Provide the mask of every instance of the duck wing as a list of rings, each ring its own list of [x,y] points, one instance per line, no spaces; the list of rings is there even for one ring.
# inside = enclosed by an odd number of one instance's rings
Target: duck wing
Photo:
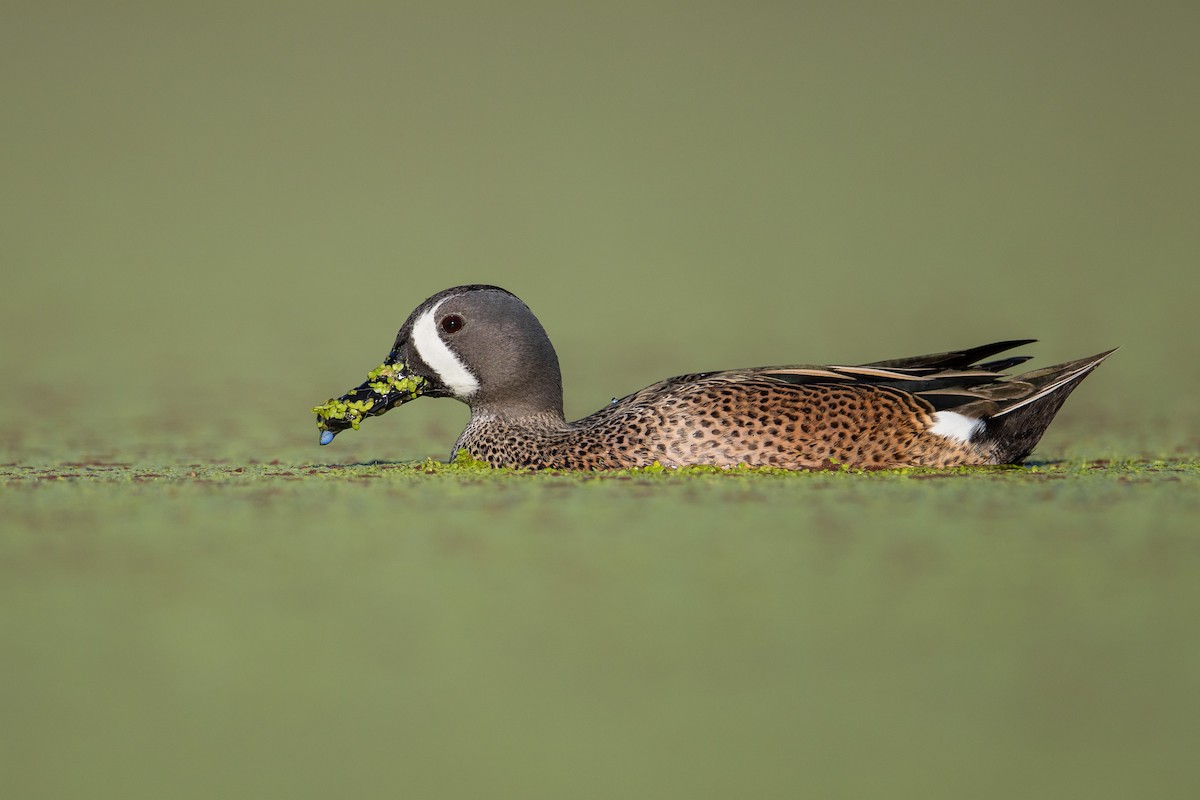
[[[911,369],[966,369],[972,367],[988,368],[994,371],[1001,371],[1028,360],[1029,356],[1019,356],[983,364],[979,363],[983,359],[1019,347],[1036,342],[1036,338],[1002,341],[966,349],[941,353],[907,357],[874,362],[864,365],[886,368]]]
[[[1015,356],[989,361],[982,360],[1037,340],[1024,339],[997,342],[967,349],[852,365],[802,365],[750,368],[687,374],[666,379],[614,401],[586,419],[619,413],[669,397],[698,391],[716,384],[757,384],[764,388],[780,388],[784,386],[855,385],[902,392],[922,399],[932,411],[952,411],[976,419],[1001,416],[1036,403],[1046,396],[1073,387],[1114,351],[1017,375],[1007,375],[1004,371],[1027,361],[1030,356]]]

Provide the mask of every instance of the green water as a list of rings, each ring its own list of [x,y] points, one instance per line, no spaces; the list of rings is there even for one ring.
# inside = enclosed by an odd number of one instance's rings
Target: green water
[[[510,477],[383,466],[330,469],[280,465],[146,470],[88,466],[6,471],[5,516],[18,522],[3,542],[8,780],[56,797],[113,793],[128,796],[353,796],[392,792],[442,796],[796,796],[1168,796],[1196,781],[1191,733],[1200,703],[1194,690],[1200,662],[1193,612],[1200,600],[1195,520],[1200,512],[1200,464],[1079,465],[952,475]]]
[[[722,4],[290,5],[16,4],[0,11],[0,121],[6,134],[0,187],[0,789],[6,797],[1195,797],[1200,785],[1192,741],[1200,706],[1200,429],[1195,307],[1200,291],[1200,107],[1194,101],[1196,11],[1184,4],[879,4],[874,7]],[[407,313],[430,293],[468,281],[498,284],[520,295],[543,320],[562,360],[568,412],[578,416],[669,374],[768,364],[870,361],[1032,335],[1036,367],[1122,346],[1069,400],[1027,469],[898,474],[529,476],[437,467],[467,418],[457,402],[420,399],[318,448],[312,407],[356,384],[386,353]]]

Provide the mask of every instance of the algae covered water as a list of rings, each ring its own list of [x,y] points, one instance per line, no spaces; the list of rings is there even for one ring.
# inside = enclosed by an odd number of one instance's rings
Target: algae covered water
[[[647,786],[698,794],[772,794],[779,784],[884,795],[899,782],[945,796],[973,793],[983,775],[998,797],[1034,783],[1056,794],[1124,795],[1188,779],[1200,645],[1192,632],[1200,591],[1195,521],[1200,515],[1200,463],[1054,463],[1019,469],[861,474],[519,474],[430,463],[332,466],[312,462],[158,467],[81,463],[2,469],[7,718],[22,720],[7,779],[75,795],[120,768],[124,791],[148,796],[195,769],[195,797],[228,790],[304,794],[315,783],[351,795],[385,783],[469,797],[504,785],[537,793],[634,794]],[[848,769],[850,753],[871,753],[871,770]],[[56,770],[53,753],[73,752],[72,770]],[[196,753],[223,764],[218,773],[194,764]]]

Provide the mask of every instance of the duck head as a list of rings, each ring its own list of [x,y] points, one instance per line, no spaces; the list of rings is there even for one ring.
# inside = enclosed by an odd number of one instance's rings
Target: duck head
[[[329,444],[338,433],[348,428],[358,429],[363,419],[379,415],[421,396],[450,397],[470,405],[473,415],[489,414],[514,418],[547,413],[563,418],[561,376],[557,356],[543,327],[526,305],[510,292],[495,286],[469,285],[447,289],[427,299],[412,312],[399,331],[393,346],[383,363],[368,373],[368,380],[341,396],[315,408],[321,445]]]

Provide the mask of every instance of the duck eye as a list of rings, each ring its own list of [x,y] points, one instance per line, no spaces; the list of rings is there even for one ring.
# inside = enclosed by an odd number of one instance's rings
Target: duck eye
[[[462,329],[464,322],[461,316],[452,314],[445,317],[441,320],[440,325],[441,329],[447,333],[454,333]]]

